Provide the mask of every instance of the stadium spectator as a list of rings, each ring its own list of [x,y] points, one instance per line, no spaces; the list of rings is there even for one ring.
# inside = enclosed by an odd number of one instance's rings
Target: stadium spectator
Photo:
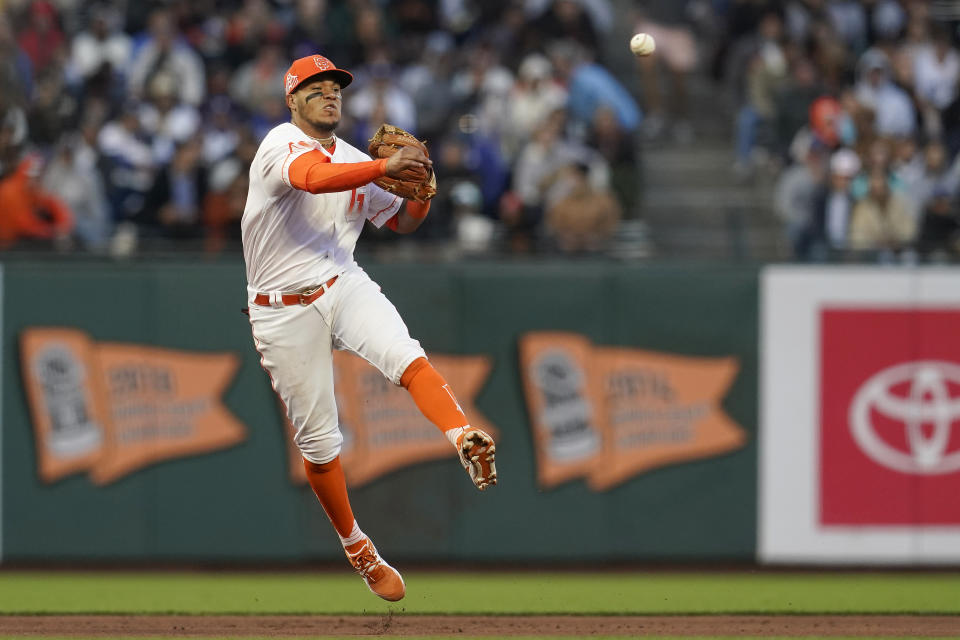
[[[209,254],[223,251],[229,241],[240,239],[240,224],[246,200],[248,185],[248,176],[238,162],[226,162],[216,165],[211,172],[209,188],[203,203],[204,248]]]
[[[932,195],[922,216],[918,242],[918,250],[923,257],[936,261],[941,261],[960,257],[960,216],[957,211],[956,200],[947,190],[937,189]]]
[[[106,123],[97,135],[97,146],[102,158],[108,198],[115,222],[131,219],[142,210],[147,192],[152,188],[156,168],[155,159],[150,143],[140,124],[139,109],[137,103],[126,103],[117,118]]]
[[[856,97],[860,104],[874,112],[875,116],[875,131],[878,135],[888,137],[913,135],[916,128],[916,113],[909,95],[892,81],[890,62],[886,54],[878,48],[871,48],[865,52],[858,63],[858,72],[859,76],[856,86]]]
[[[620,205],[608,190],[594,188],[589,179],[590,167],[581,163],[573,163],[562,168],[556,177],[554,189],[560,192],[548,209],[545,218],[546,231],[561,252],[568,254],[596,253],[607,248],[623,215]]]
[[[610,168],[610,187],[624,210],[624,218],[639,218],[639,192],[637,188],[638,173],[636,145],[632,137],[621,129],[614,112],[608,107],[602,107],[596,110],[592,124],[586,139],[587,144],[598,152]]]
[[[819,216],[822,220],[824,237],[828,248],[834,251],[842,251],[847,248],[850,222],[854,203],[851,193],[851,182],[861,169],[861,163],[858,155],[850,149],[843,148],[834,152],[830,159],[830,170],[829,183]]]
[[[566,183],[560,180],[568,166],[575,164],[583,164],[588,167],[589,179],[595,190],[606,189],[609,182],[609,168],[600,154],[581,144],[567,135],[566,114],[563,110],[557,110],[542,122],[520,154],[515,166],[511,195],[503,204],[501,219],[508,227],[512,251],[525,252],[533,249],[539,232],[545,211],[557,200],[566,195]]]
[[[121,101],[132,51],[132,42],[130,37],[120,29],[120,15],[111,6],[97,4],[90,9],[89,26],[74,37],[71,48],[70,73],[78,77],[82,85],[82,93],[96,95],[116,101]]]
[[[164,10],[157,10],[150,17],[149,34],[146,40],[136,52],[133,59],[129,77],[129,86],[134,97],[139,98],[146,96],[155,76],[162,73],[175,80],[176,101],[195,106],[202,102],[205,96],[205,73],[202,59],[183,39],[176,26],[170,13]]]
[[[868,177],[868,191],[865,197],[857,202],[852,211],[849,234],[849,247],[854,250],[865,251],[896,252],[908,248],[915,239],[917,224],[910,211],[909,203],[899,194],[890,190],[887,174],[875,169]]]
[[[388,122],[413,133],[417,132],[417,116],[415,104],[409,93],[395,81],[395,69],[383,53],[379,53],[374,61],[364,69],[363,77],[367,80],[358,88],[352,89],[348,107],[349,113],[355,122],[355,128],[350,134],[358,140],[369,140],[383,122]]]
[[[207,169],[207,192],[202,205],[202,223],[204,227],[204,247],[207,252],[220,252],[232,241],[236,243],[240,238],[240,223],[245,205],[249,178],[248,169],[255,156],[259,141],[249,128],[236,127],[236,143],[233,151],[213,163],[204,158]]]
[[[945,146],[940,142],[935,140],[928,143],[921,153],[916,153],[909,162],[903,162],[897,169],[897,173],[903,185],[905,194],[910,201],[914,217],[919,220],[923,211],[927,209],[930,201],[936,193],[945,194],[947,198],[953,200],[960,192],[960,157],[950,163]],[[913,145],[912,139],[906,139],[900,144]]]
[[[469,181],[461,181],[450,186],[450,219],[453,229],[453,235],[457,249],[464,254],[478,254],[486,252],[490,249],[493,243],[495,231],[494,222],[482,213],[482,193],[477,185]]]
[[[73,134],[63,138],[43,173],[41,184],[44,191],[57,194],[72,213],[74,226],[73,232],[81,247],[94,252],[100,252],[106,250],[112,231],[112,218],[101,175],[97,167],[98,158],[95,150],[81,134]]]
[[[814,25],[818,23],[829,22],[830,18],[826,11],[826,2],[822,0],[790,0],[785,3],[784,25],[787,36],[794,42],[803,42],[812,38],[814,30]],[[755,3],[739,3],[750,6],[755,6]]]
[[[514,85],[514,78],[512,72],[502,64],[498,53],[489,42],[482,41],[469,48],[467,54],[468,64],[453,75],[452,82],[452,89],[458,110],[475,114],[480,131],[487,135],[499,136],[505,125],[503,115],[507,110],[510,93]]]
[[[147,196],[140,222],[146,227],[162,236],[173,238],[198,238],[202,235],[203,207],[207,191],[207,172],[202,162],[202,144],[198,138],[187,138],[177,146],[170,163],[163,166],[157,176],[153,187]]]
[[[233,4],[238,5],[237,9],[227,15],[226,23],[223,27],[223,61],[231,68],[236,69],[256,57],[264,42],[278,42],[287,33],[275,15],[275,11],[266,0],[245,0]]]
[[[22,106],[32,94],[33,82],[33,70],[30,58],[19,45],[10,22],[4,13],[0,11],[0,100],[4,100],[5,104],[18,104]]]
[[[558,109],[562,109],[567,102],[567,91],[553,80],[553,68],[549,60],[541,54],[535,53],[524,58],[519,67],[517,77],[507,102],[507,116],[504,120],[502,140],[508,158],[515,158],[523,145],[529,140],[533,132],[547,116]]]
[[[949,106],[957,96],[957,86],[960,79],[960,55],[952,48],[949,33],[943,28],[939,28],[934,31],[932,42],[918,48],[913,58],[913,85],[923,120],[925,133],[929,136],[935,137],[942,134],[942,127],[940,112]]]
[[[773,120],[774,150],[781,159],[787,158],[789,147],[795,136],[808,123],[810,108],[814,101],[825,94],[825,89],[820,82],[816,68],[809,58],[801,56],[792,62],[789,76],[775,92],[774,99]]]
[[[75,125],[79,105],[72,95],[68,92],[63,75],[52,69],[49,69],[36,78],[35,91],[28,115],[28,124],[31,141],[45,151],[53,147],[61,137]]]
[[[864,145],[860,154],[863,170],[854,180],[851,186],[851,192],[855,200],[859,201],[865,198],[870,188],[869,186],[871,177],[875,175],[884,175],[887,179],[888,186],[891,190],[902,193],[905,187],[902,177],[895,171],[893,148],[895,140],[891,138],[874,138],[868,145]]]
[[[541,14],[533,19],[528,26],[527,31],[534,36],[527,39],[526,45],[541,50],[545,48],[548,40],[568,40],[577,43],[595,56],[599,55],[599,34],[591,16],[585,9],[581,0],[552,0]]]
[[[43,241],[45,245],[61,248],[68,246],[73,224],[73,215],[61,200],[44,190],[39,183],[40,161],[38,157],[28,155],[21,160],[15,169],[0,179],[0,249],[7,249],[26,240]]]
[[[356,1],[353,5],[353,39],[348,45],[346,57],[360,64],[374,62],[377,54],[388,40],[384,16],[379,8],[369,3]]]
[[[558,110],[545,119],[522,150],[515,165],[510,197],[502,204],[501,219],[508,228],[511,250],[520,253],[530,251],[533,247],[534,235],[543,217],[545,202],[545,192],[556,172],[563,166],[574,161],[576,153],[572,145],[563,140],[562,135],[564,129],[565,119],[562,111]]]
[[[548,52],[559,80],[565,83],[568,94],[567,110],[570,116],[571,124],[584,133],[593,120],[596,110],[601,107],[607,107],[613,110],[622,129],[627,132],[634,132],[641,124],[641,112],[636,102],[628,91],[607,69],[590,59],[588,53],[577,44],[567,41],[560,41],[553,44]]]
[[[861,52],[867,47],[868,33],[868,18],[867,11],[863,4],[857,0],[834,0],[827,3],[825,8],[831,25],[848,50],[854,52]]]
[[[295,0],[292,25],[286,36],[286,40],[290,45],[290,58],[297,59],[321,51],[324,43],[329,43],[331,39],[331,24],[327,18],[328,8],[328,0]]]
[[[459,139],[458,144],[462,145],[464,152],[462,156],[469,170],[476,178],[483,197],[483,211],[487,215],[495,218],[498,203],[508,185],[511,167],[507,163],[502,154],[498,138],[483,131],[476,116],[468,113],[457,118],[456,131],[453,136]]]
[[[66,44],[66,39],[58,24],[59,18],[56,9],[53,4],[44,0],[36,0],[30,3],[27,15],[27,25],[19,31],[18,40],[20,46],[30,59],[34,74],[43,73],[54,64],[58,59],[63,57]]]
[[[825,189],[827,149],[812,141],[800,153],[799,162],[793,164],[780,174],[775,190],[774,205],[776,213],[784,223],[787,236],[795,257],[805,261],[813,258],[816,249],[822,238],[822,222],[818,215]]]
[[[290,62],[285,60],[282,48],[276,43],[267,43],[260,48],[255,58],[239,67],[233,74],[230,83],[230,95],[235,103],[245,109],[249,113],[269,120],[272,126],[278,118],[277,114],[286,112],[284,97],[284,75]]]
[[[429,141],[436,141],[449,127],[449,120],[455,104],[455,98],[452,86],[452,75],[454,71],[454,61],[453,56],[455,44],[449,34],[441,31],[435,31],[426,37],[425,45],[418,59],[407,66],[400,76],[399,85],[403,87],[413,99],[417,118],[417,129],[420,136]]]
[[[190,104],[180,101],[176,85],[176,77],[165,72],[152,75],[147,91],[147,101],[140,106],[139,116],[142,129],[151,141],[155,163],[165,165],[171,161],[176,146],[191,138],[198,132],[201,120],[197,109]]]
[[[0,178],[11,172],[18,166],[27,140],[27,119],[22,109],[13,103],[10,97],[0,94]]]
[[[203,158],[206,165],[211,166],[230,156],[236,149],[240,141],[244,121],[239,110],[227,96],[216,96],[208,101],[206,111],[203,116],[202,121]]]
[[[492,2],[483,4],[486,12],[500,4],[499,11],[492,16],[488,25],[482,30],[482,38],[498,51],[502,60],[521,60],[527,55],[539,51],[538,45],[539,35],[531,29],[531,25],[528,21],[525,8],[529,8],[532,2],[523,2],[519,0],[500,0],[499,3]]]
[[[736,172],[741,175],[749,175],[753,170],[755,152],[758,146],[758,137],[763,137],[766,142],[758,147],[769,149],[773,146],[773,134],[776,117],[775,100],[786,80],[788,68],[786,55],[782,45],[782,23],[778,13],[769,10],[761,19],[756,37],[742,42],[733,58],[742,60],[746,71],[744,75],[735,127],[736,145]]]
[[[908,16],[903,4],[910,6],[920,5],[925,3],[913,2],[903,3],[899,0],[874,0],[863,5],[868,14],[869,20],[867,26],[867,36],[869,41],[894,41],[906,29]]]

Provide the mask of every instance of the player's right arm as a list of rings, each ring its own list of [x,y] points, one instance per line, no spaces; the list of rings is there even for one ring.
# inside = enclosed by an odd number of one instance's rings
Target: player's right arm
[[[285,171],[285,181],[291,187],[315,194],[322,193],[341,192],[365,185],[384,175],[394,177],[407,169],[432,166],[432,162],[416,149],[402,150],[389,158],[353,163],[332,163],[328,155],[316,149],[301,153],[291,161]]]

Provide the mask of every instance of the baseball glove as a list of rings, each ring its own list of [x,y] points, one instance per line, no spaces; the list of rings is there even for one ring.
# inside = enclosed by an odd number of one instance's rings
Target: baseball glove
[[[386,176],[376,179],[373,183],[391,193],[418,202],[424,202],[436,196],[436,179],[432,169],[421,168],[404,170],[397,178]],[[372,158],[388,158],[404,147],[411,146],[419,149],[429,157],[425,144],[403,129],[389,124],[383,124],[370,140],[368,149]]]

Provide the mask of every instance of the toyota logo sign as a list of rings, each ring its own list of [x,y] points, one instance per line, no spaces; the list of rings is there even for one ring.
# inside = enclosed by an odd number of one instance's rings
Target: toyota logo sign
[[[950,390],[960,388],[960,365],[936,360],[925,360],[894,365],[878,372],[864,382],[853,396],[849,411],[849,425],[855,442],[866,455],[880,465],[902,473],[928,475],[945,474],[960,470],[960,448],[950,449],[953,422],[960,420],[960,394]],[[873,421],[874,412],[901,424],[905,434],[906,450],[899,449],[880,436]]]

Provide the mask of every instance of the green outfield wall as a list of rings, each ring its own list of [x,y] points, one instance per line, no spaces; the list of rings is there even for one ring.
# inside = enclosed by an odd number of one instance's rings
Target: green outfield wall
[[[752,560],[756,546],[758,270],[751,267],[624,266],[619,264],[572,261],[563,263],[373,264],[366,266],[429,353],[486,356],[493,366],[475,398],[477,408],[498,430],[499,487],[480,494],[452,458],[406,465],[351,491],[358,522],[394,560],[532,562]],[[136,262],[132,263],[9,262],[3,266],[2,337],[2,450],[0,454],[2,559],[7,563],[81,560],[154,561],[277,561],[339,558],[342,551],[310,489],[291,482],[283,422],[268,379],[260,367],[245,315],[245,281],[242,263]],[[546,488],[538,479],[535,441],[520,368],[519,341],[525,334],[550,331],[581,336],[595,346],[654,352],[669,358],[734,358],[737,374],[717,398],[719,407],[744,434],[742,443],[725,452],[659,463],[601,491],[579,477]],[[69,473],[51,481],[40,477],[38,443],[22,363],[23,336],[33,328],[72,328],[99,345],[144,345],[185,352],[234,354],[237,364],[222,402],[247,433],[242,441],[208,453],[165,459],[99,485],[85,472]]]

